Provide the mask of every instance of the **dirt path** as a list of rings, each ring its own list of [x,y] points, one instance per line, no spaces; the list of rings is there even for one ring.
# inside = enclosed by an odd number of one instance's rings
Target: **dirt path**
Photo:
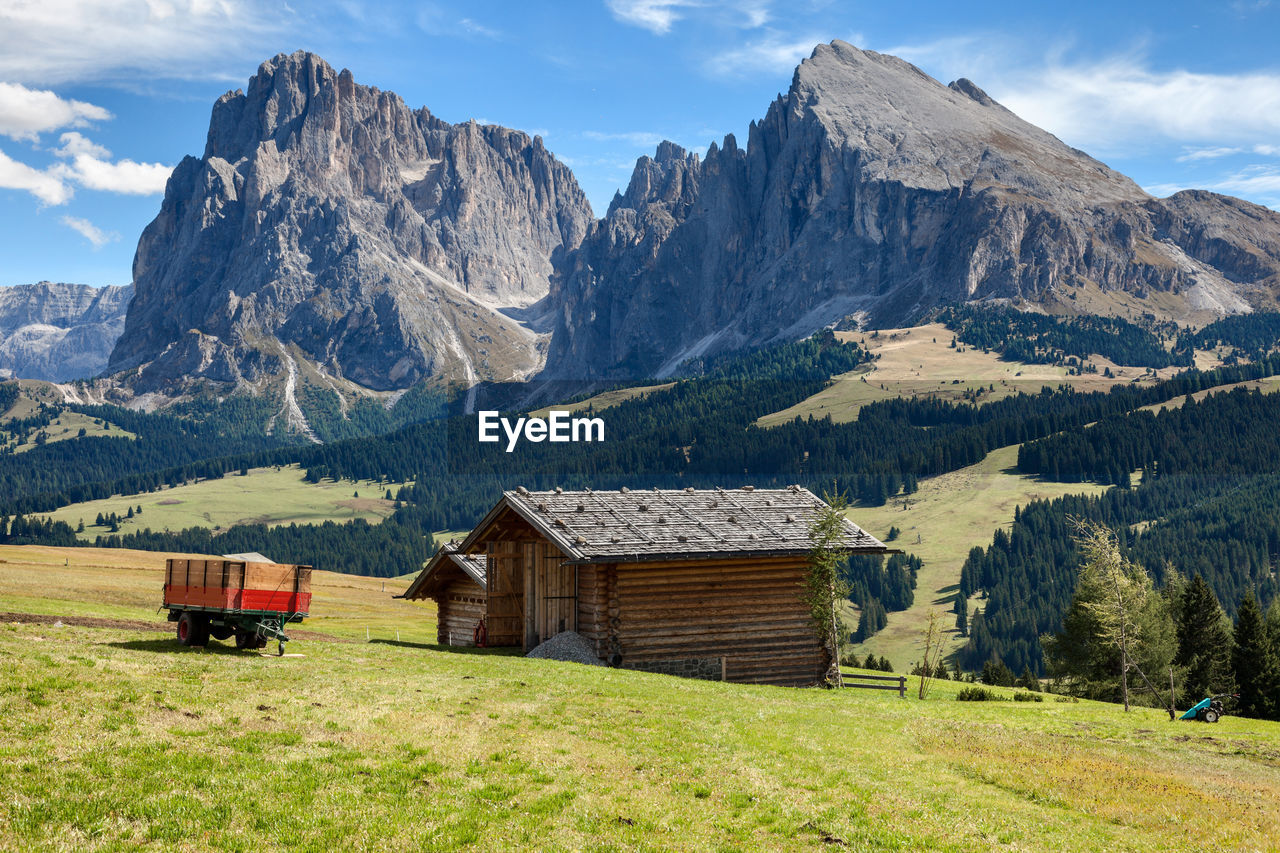
[[[171,633],[173,629],[169,622],[94,617],[64,616],[7,612],[0,612],[0,622],[53,625],[59,624],[68,626]],[[348,643],[355,641],[321,633],[302,630],[288,630],[289,637],[314,641]]]

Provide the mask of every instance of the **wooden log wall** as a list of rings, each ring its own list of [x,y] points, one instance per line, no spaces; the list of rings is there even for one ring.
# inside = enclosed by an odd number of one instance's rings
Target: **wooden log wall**
[[[578,567],[578,592],[577,609],[578,633],[593,644],[598,657],[607,658],[607,611],[606,566],[590,564]]]
[[[606,578],[607,614],[613,619],[607,634],[616,639],[624,664],[724,657],[726,681],[804,686],[820,681],[826,669],[826,654],[810,626],[808,608],[801,598],[807,567],[803,557],[767,560],[727,560],[624,564],[616,568],[616,593],[610,595]]]
[[[459,578],[448,584],[437,596],[438,622],[438,644],[455,646],[474,646],[476,624],[486,615],[486,592],[480,585],[469,578]]]

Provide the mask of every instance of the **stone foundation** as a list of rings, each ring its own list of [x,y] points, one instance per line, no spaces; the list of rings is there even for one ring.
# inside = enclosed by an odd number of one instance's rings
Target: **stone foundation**
[[[724,673],[723,658],[719,657],[695,658],[651,661],[623,661],[621,668],[705,680],[723,680]]]

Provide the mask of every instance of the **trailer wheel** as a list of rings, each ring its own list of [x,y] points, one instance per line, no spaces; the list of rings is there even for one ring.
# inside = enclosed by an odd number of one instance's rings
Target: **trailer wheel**
[[[1219,719],[1219,713],[1213,709],[1208,709],[1204,711],[1203,720],[1208,723],[1216,723]]]
[[[210,622],[207,614],[193,614],[193,628],[195,632],[192,640],[191,645],[199,647],[206,647],[210,638]]]
[[[182,612],[178,619],[176,629],[177,638],[180,644],[184,646],[192,646],[197,632],[192,614],[187,612]]]
[[[254,634],[241,630],[237,630],[235,634],[235,644],[237,649],[246,649],[256,646],[256,639]]]

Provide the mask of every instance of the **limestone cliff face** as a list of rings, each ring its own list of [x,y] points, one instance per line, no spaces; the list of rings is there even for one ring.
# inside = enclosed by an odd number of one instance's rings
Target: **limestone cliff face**
[[[378,390],[400,390],[428,376],[465,381],[520,378],[542,367],[546,339],[518,320],[547,295],[554,260],[578,245],[592,221],[590,207],[569,170],[545,149],[540,138],[495,126],[445,123],[424,109],[411,110],[394,94],[361,85],[312,54],[297,52],[264,62],[245,90],[224,95],[214,106],[204,154],[182,160],[168,183],[162,209],[140,238],[133,269],[137,293],[108,367],[114,374],[126,371],[135,392],[178,392],[195,378],[242,385],[300,370]]]
[[[820,46],[797,69],[789,93],[772,104],[763,120],[752,124],[745,150],[730,135],[702,160],[667,142],[638,163],[630,184],[565,263],[551,297],[558,312],[546,376],[567,378],[666,374],[690,356],[796,338],[851,315],[880,326],[904,324],[940,304],[979,299],[1026,300],[1059,312],[1077,310],[1076,294],[1091,296],[1090,311],[1141,311],[1149,299],[1152,313],[1200,319],[1272,304],[1280,279],[1280,214],[1241,201],[1198,191],[1155,200],[1127,178],[1012,114],[967,79],[944,86],[905,61],[838,42]]]
[[[133,294],[132,286],[96,287],[43,281],[36,284],[0,287],[0,376],[59,382],[98,375],[106,368],[108,357],[124,325],[125,314]]]

